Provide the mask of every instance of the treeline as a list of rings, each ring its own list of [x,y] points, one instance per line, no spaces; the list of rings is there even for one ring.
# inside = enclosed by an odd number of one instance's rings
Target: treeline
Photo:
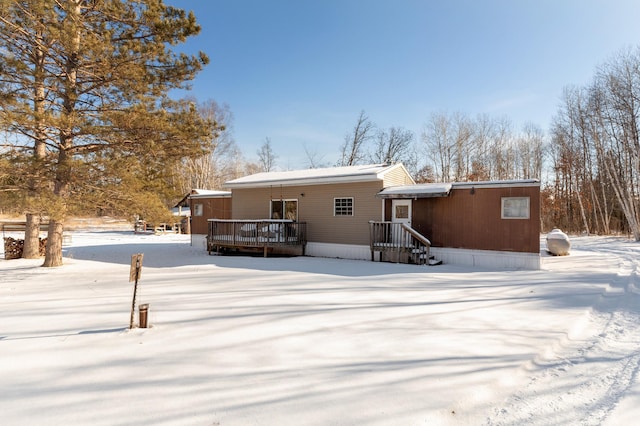
[[[547,220],[572,232],[605,234],[616,233],[627,233],[640,240],[639,194],[640,184],[640,141],[639,137],[640,89],[640,50],[636,49],[622,52],[598,69],[592,83],[583,87],[570,87],[565,90],[561,106],[551,129],[550,142],[550,157],[555,177],[545,191],[545,214]]]

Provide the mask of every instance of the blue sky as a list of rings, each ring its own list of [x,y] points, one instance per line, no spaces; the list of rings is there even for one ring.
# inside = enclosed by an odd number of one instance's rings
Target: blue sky
[[[599,66],[623,49],[640,46],[640,1],[632,0],[421,0],[165,0],[167,4],[193,11],[202,27],[202,33],[178,48],[188,52],[205,51],[212,61],[195,79],[191,95],[202,101],[211,99],[228,104],[234,116],[234,139],[248,160],[255,160],[257,151],[267,137],[271,140],[279,169],[306,168],[309,164],[305,148],[327,165],[333,165],[339,157],[339,149],[362,109],[379,128],[398,126],[414,131],[418,139],[424,125],[433,112],[462,112],[472,117],[482,113],[509,118],[517,131],[527,122],[533,122],[546,131],[558,107],[564,87],[588,85]]]

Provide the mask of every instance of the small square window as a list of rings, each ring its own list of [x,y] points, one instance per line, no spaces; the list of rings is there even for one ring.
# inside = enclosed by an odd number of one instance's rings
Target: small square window
[[[203,214],[203,204],[195,204],[194,207],[194,216],[202,216]]]
[[[398,219],[408,219],[409,217],[409,206],[407,205],[396,205],[395,208],[395,218]]]
[[[530,219],[530,201],[529,197],[502,197],[501,219]]]
[[[349,197],[345,198],[334,198],[334,216],[353,216],[353,207],[354,201],[353,197]]]

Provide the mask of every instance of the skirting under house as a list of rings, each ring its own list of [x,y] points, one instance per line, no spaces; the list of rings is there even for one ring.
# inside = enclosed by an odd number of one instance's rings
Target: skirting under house
[[[459,249],[451,248],[431,247],[430,252],[445,264],[480,267],[484,268],[504,270],[539,270],[541,267],[541,259],[539,254],[531,253],[484,250]]]

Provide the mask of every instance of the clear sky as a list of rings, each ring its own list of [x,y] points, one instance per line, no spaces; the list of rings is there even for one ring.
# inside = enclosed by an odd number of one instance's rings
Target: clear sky
[[[517,131],[527,122],[533,122],[546,131],[558,107],[564,86],[584,86],[591,81],[598,67],[624,49],[640,46],[640,0],[211,0],[164,0],[167,4],[193,11],[202,27],[202,33],[179,48],[189,52],[201,50],[209,55],[211,62],[193,83],[193,95],[202,102],[209,99],[228,104],[234,116],[234,138],[247,159],[255,161],[257,151],[267,137],[271,140],[279,169],[305,168],[310,164],[304,147],[329,166],[338,160],[340,147],[362,109],[379,128],[398,126],[414,131],[418,139],[425,123],[433,112],[461,112],[473,117],[480,113],[509,118]]]

